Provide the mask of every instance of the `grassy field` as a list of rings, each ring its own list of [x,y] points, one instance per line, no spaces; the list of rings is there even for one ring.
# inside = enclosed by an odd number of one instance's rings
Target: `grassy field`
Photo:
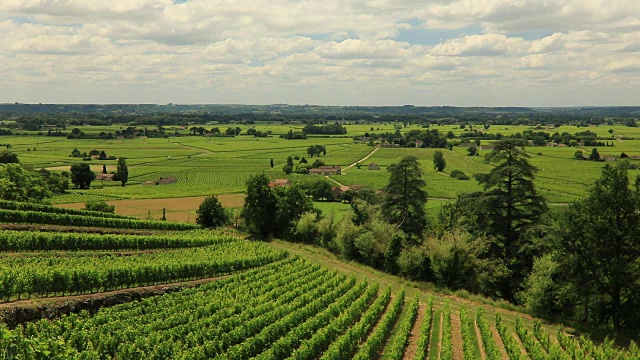
[[[231,138],[219,137],[184,136],[180,137],[115,140],[70,140],[59,137],[31,136],[4,136],[2,142],[10,145],[25,166],[55,170],[68,170],[70,165],[85,161],[69,156],[76,147],[79,151],[104,150],[109,156],[126,157],[129,168],[129,183],[123,188],[114,182],[95,181],[89,190],[75,190],[52,199],[52,203],[83,203],[89,200],[102,200],[115,201],[137,199],[187,198],[217,194],[231,194],[244,192],[246,179],[253,173],[264,172],[272,179],[285,177],[282,168],[288,156],[306,158],[310,162],[316,160],[308,157],[305,150],[311,145],[320,144],[327,146],[327,155],[320,158],[325,164],[347,166],[367,156],[374,149],[364,144],[355,143],[350,137],[362,135],[366,132],[394,132],[394,123],[346,125],[349,135],[337,137],[314,137],[304,140],[285,140],[278,137],[258,138],[244,135]],[[417,156],[423,166],[429,197],[433,199],[455,199],[459,193],[482,190],[472,176],[476,173],[488,172],[492,165],[484,163],[483,156],[489,151],[481,151],[481,156],[469,157],[464,147],[455,147],[452,151],[443,149],[447,165],[444,172],[438,173],[433,168],[432,160],[435,149],[382,148],[363,163],[362,168],[353,167],[345,171],[345,175],[333,177],[339,182],[348,185],[366,185],[374,189],[380,189],[388,183],[387,167],[407,155]],[[532,162],[539,170],[536,182],[538,190],[551,203],[563,204],[580,198],[599,175],[604,162],[577,161],[572,158],[578,149],[589,155],[592,148],[528,147]],[[640,140],[616,140],[613,147],[598,148],[601,155],[619,155],[623,152],[630,156],[640,155]],[[603,136],[609,136],[609,129],[613,130],[613,136],[640,137],[640,129],[620,126],[602,126],[587,128]],[[285,133],[290,129],[299,130],[303,126],[260,123],[253,125],[237,125],[244,129],[251,127],[276,134]],[[487,132],[508,134],[534,128],[525,126],[502,126],[494,125]],[[90,160],[91,169],[99,173],[105,164],[108,171],[115,171],[116,160]],[[179,182],[169,185],[142,185],[146,181],[154,181],[168,177],[175,177]],[[432,126],[445,133],[451,130],[459,136],[466,131],[458,126]],[[102,127],[83,127],[84,132],[116,131],[120,126]],[[464,181],[452,179],[449,175],[453,170],[462,171],[472,179]],[[565,126],[545,131],[576,132],[588,129]],[[367,170],[367,165],[372,162],[381,166],[381,170]],[[403,131],[422,128],[417,125],[408,125]],[[184,134],[189,133],[188,129],[179,131]],[[272,158],[275,167],[269,166]],[[632,176],[638,172],[632,169]]]

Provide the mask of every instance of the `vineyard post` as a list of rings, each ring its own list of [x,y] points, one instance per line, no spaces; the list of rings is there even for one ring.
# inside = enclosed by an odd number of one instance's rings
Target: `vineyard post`
[[[164,221],[168,220],[166,218],[166,208],[163,208],[163,213],[162,220]]]

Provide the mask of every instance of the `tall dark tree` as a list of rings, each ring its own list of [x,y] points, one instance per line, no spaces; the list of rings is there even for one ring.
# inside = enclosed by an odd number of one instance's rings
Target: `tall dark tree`
[[[532,268],[534,255],[531,251],[530,240],[525,234],[529,229],[541,222],[542,217],[547,211],[545,198],[537,194],[534,185],[535,174],[538,170],[529,163],[527,154],[524,149],[523,142],[515,139],[506,139],[496,143],[493,151],[486,156],[485,161],[496,165],[488,174],[476,174],[475,177],[484,188],[484,192],[475,197],[469,198],[476,200],[475,207],[476,214],[475,227],[476,232],[483,232],[495,237],[487,252],[487,256],[495,260],[502,260],[507,266],[509,274],[499,281],[498,290],[504,299],[513,301],[515,294],[519,289],[523,281]]]
[[[390,165],[387,170],[390,172],[390,179],[388,185],[384,188],[385,196],[382,206],[382,212],[390,223],[396,224],[406,233],[416,237],[420,237],[427,224],[425,205],[427,201],[427,194],[424,188],[426,183],[422,178],[423,171],[416,157],[412,156],[406,156],[399,163]]]
[[[229,216],[216,196],[212,195],[204,199],[196,212],[196,223],[204,227],[211,228],[215,228],[229,223]]]
[[[443,171],[446,166],[446,161],[442,152],[443,151],[436,150],[433,157],[434,168],[439,172]]]
[[[103,174],[107,174],[107,171],[106,164],[103,164],[102,174],[103,172]]]
[[[70,169],[71,175],[71,181],[75,188],[85,189],[89,188],[91,183],[95,178],[95,174],[90,168],[89,164],[83,163],[72,165]]]
[[[120,180],[122,186],[123,188],[128,181],[128,167],[127,167],[125,158],[121,157],[119,157],[117,163],[116,177]]]
[[[272,158],[270,161],[270,167],[273,168],[274,166],[274,162]]]
[[[563,217],[561,224],[562,234],[560,242],[560,253],[557,257],[561,264],[571,269],[568,279],[579,294],[588,320],[590,310],[599,312],[598,316],[592,316],[594,322],[610,319],[616,331],[625,328],[640,329],[640,316],[638,312],[640,305],[640,264],[640,183],[637,179],[633,190],[629,185],[627,169],[624,165],[614,166],[606,165],[602,171],[602,175],[590,190],[586,199],[570,205]]]
[[[277,200],[269,185],[269,179],[265,174],[261,173],[250,176],[247,182],[247,194],[242,213],[246,225],[252,233],[262,236],[266,236],[273,232],[273,216],[276,211]]]

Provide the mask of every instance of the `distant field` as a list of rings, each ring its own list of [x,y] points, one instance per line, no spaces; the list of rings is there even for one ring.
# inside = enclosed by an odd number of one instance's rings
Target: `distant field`
[[[245,182],[252,173],[265,172],[270,179],[285,177],[282,168],[288,156],[296,157],[294,165],[304,156],[310,163],[316,160],[308,157],[306,150],[310,145],[321,144],[327,147],[327,155],[319,158],[327,164],[345,167],[367,156],[374,148],[354,142],[351,137],[362,135],[366,132],[395,132],[394,123],[346,125],[348,132],[345,136],[314,137],[304,140],[284,140],[275,135],[266,139],[243,135],[231,138],[223,137],[210,138],[198,136],[120,140],[69,140],[65,138],[38,136],[4,136],[0,141],[11,145],[11,150],[17,153],[23,164],[35,168],[47,168],[51,170],[68,170],[70,165],[85,161],[69,156],[75,147],[84,153],[96,148],[116,157],[126,157],[129,168],[129,182],[124,189],[118,183],[95,181],[89,190],[73,190],[69,193],[52,199],[53,203],[83,203],[89,200],[109,200],[180,198],[239,193],[245,191]],[[483,163],[484,150],[478,157],[468,157],[464,147],[456,147],[451,151],[442,148],[448,165],[443,173],[436,173],[433,168],[432,159],[435,149],[381,149],[363,163],[359,170],[355,167],[345,170],[346,175],[334,177],[341,183],[349,185],[362,184],[380,190],[388,181],[387,167],[407,155],[417,156],[424,168],[428,194],[432,198],[452,199],[462,192],[477,191],[481,189],[475,180],[459,181],[448,176],[452,170],[459,170],[471,177],[476,173],[490,171],[491,165]],[[528,147],[532,163],[539,168],[537,183],[539,191],[553,203],[566,203],[580,198],[598,176],[604,163],[572,160],[577,148]],[[621,126],[580,127],[564,126],[557,129],[544,129],[549,132],[575,132],[589,130],[604,136],[629,137],[640,137],[640,129]],[[598,149],[601,155],[640,155],[640,140],[616,140],[613,147],[602,147]],[[302,125],[287,125],[260,123],[253,125],[236,125],[245,130],[250,127],[279,134],[302,129]],[[512,126],[492,125],[486,132],[509,134],[535,128],[528,126]],[[100,172],[104,163],[109,171],[115,171],[116,160],[88,161],[94,171]],[[461,129],[459,125],[430,126],[444,133],[452,131],[459,137],[469,128]],[[172,176],[178,179],[177,185],[141,185],[146,181],[153,181]],[[117,131],[119,126],[105,127],[82,127],[84,132]],[[371,161],[381,166],[381,170],[366,170]],[[226,129],[237,124],[205,126]],[[409,125],[401,130],[423,129],[417,125]],[[585,154],[591,153],[592,148],[584,148]],[[183,134],[189,134],[189,129],[178,131]],[[275,167],[269,166],[272,158]]]

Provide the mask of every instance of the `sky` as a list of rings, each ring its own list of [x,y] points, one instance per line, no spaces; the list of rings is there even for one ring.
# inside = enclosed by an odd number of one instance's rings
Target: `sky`
[[[338,105],[517,106],[591,106],[640,105],[640,0],[201,0],[0,0],[0,102],[54,103],[301,104]]]

